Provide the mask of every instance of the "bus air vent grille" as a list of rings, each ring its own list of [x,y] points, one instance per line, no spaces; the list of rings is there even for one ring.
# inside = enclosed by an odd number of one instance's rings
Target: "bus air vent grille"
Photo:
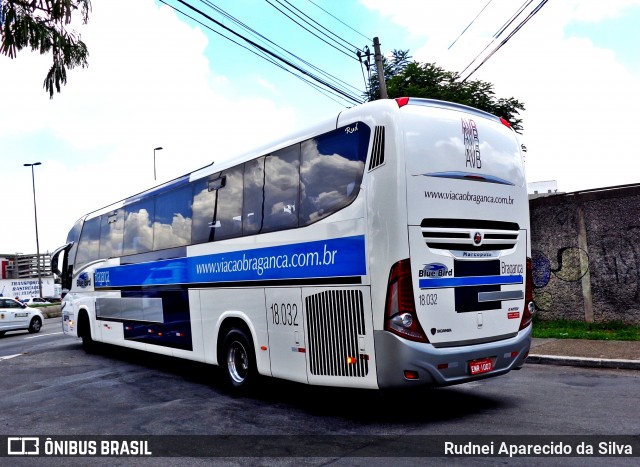
[[[422,220],[421,225],[422,234],[426,244],[429,248],[462,251],[494,251],[514,248],[517,244],[520,233],[519,224],[511,222],[467,219],[444,219],[431,218]]]
[[[306,297],[306,317],[308,334],[307,347],[311,374],[316,375],[351,377],[365,377],[368,372],[368,360],[359,356],[359,337],[365,336],[365,328],[363,298],[362,292],[357,290],[329,290]]]
[[[370,171],[383,164],[384,163],[385,131],[385,126],[377,126],[375,127],[373,144],[370,162],[368,170]]]

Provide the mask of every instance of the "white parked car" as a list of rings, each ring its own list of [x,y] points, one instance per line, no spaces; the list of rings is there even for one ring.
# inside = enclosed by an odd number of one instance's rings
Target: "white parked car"
[[[40,331],[43,323],[43,315],[39,310],[30,307],[12,298],[0,297],[0,336],[4,335],[7,331],[20,330],[27,330],[31,333],[36,333]]]

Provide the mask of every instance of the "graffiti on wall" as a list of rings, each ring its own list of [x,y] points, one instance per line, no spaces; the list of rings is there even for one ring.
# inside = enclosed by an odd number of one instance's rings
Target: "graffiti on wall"
[[[580,281],[588,271],[589,258],[587,252],[581,248],[574,246],[564,247],[557,250],[555,259],[557,267],[553,268],[551,262],[544,253],[538,250],[532,250],[533,281],[534,285],[534,302],[537,309],[545,311],[550,309],[554,298],[552,288],[547,288],[553,276],[562,282],[576,282]]]
[[[640,226],[632,226],[609,232],[598,238],[597,251],[601,254],[602,268],[603,273],[597,275],[600,293],[604,295],[608,301],[619,305],[623,303],[628,306],[630,301],[640,304]]]

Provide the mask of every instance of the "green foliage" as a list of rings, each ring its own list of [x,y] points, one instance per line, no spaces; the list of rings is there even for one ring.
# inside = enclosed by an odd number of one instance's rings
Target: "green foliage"
[[[392,98],[407,96],[443,100],[471,106],[504,118],[509,121],[513,129],[521,133],[523,127],[519,112],[525,109],[524,104],[513,98],[496,98],[493,89],[493,84],[479,80],[475,80],[462,82],[458,73],[445,70],[435,64],[412,61],[408,50],[404,51],[393,50],[391,59],[383,58],[383,66],[388,96]],[[369,81],[369,91],[365,94],[365,98],[370,101],[380,98],[379,77],[374,72]]]
[[[29,47],[34,51],[44,54],[52,53],[52,64],[45,78],[43,86],[52,99],[54,91],[60,92],[61,86],[67,82],[67,69],[72,69],[78,66],[83,68],[88,66],[88,51],[86,45],[75,32],[67,29],[73,18],[74,13],[79,12],[82,22],[86,24],[91,7],[90,0],[2,0],[1,13],[2,23],[0,27],[1,40],[0,47],[0,53],[11,58],[15,58],[20,50]]]
[[[615,340],[640,341],[640,326],[627,325],[619,322],[597,323],[589,323],[578,321],[563,320],[549,321],[543,321],[534,317],[533,328],[533,337],[539,338],[576,339],[607,340]]]

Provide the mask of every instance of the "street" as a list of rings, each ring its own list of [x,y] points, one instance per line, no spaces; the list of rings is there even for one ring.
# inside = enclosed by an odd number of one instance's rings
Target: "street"
[[[638,400],[640,373],[632,371],[586,369],[527,364],[522,369],[497,378],[441,389],[404,392],[385,392],[314,387],[265,378],[256,392],[246,397],[232,396],[223,387],[216,367],[107,346],[91,356],[82,351],[80,340],[61,335],[59,319],[47,319],[39,335],[13,331],[0,339],[0,365],[2,369],[0,408],[1,432],[6,435],[278,435],[335,435],[346,436],[369,435],[593,435],[638,435],[640,414]],[[633,465],[633,458],[606,459],[610,465]],[[546,458],[567,465],[566,458]],[[585,459],[574,459],[579,466]]]

